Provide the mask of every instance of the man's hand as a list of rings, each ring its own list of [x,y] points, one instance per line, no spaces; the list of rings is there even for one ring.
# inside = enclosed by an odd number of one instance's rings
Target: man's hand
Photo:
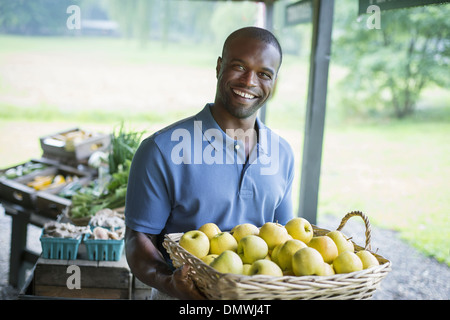
[[[161,253],[156,247],[156,235],[150,235],[135,231],[127,227],[125,239],[126,249],[126,255],[129,267],[135,276],[144,283],[162,292],[179,299],[205,299],[193,282],[189,275],[189,266],[185,265],[172,272],[166,263]]]
[[[205,299],[205,297],[195,285],[195,284],[189,276],[190,269],[189,265],[183,265],[183,266],[175,270],[172,277],[172,285],[177,293],[177,298],[182,299],[187,299],[198,300]]]

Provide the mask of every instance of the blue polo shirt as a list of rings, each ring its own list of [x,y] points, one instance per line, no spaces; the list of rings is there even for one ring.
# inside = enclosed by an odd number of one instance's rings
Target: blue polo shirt
[[[163,234],[193,230],[208,222],[215,222],[221,230],[230,230],[239,223],[250,223],[260,227],[266,222],[277,221],[283,225],[294,216],[291,195],[294,172],[294,159],[292,150],[287,142],[269,129],[257,119],[258,142],[246,161],[243,144],[227,135],[215,121],[208,104],[196,115],[180,121],[153,134],[142,142],[133,159],[128,184],[125,213],[126,225],[136,231],[151,234]]]

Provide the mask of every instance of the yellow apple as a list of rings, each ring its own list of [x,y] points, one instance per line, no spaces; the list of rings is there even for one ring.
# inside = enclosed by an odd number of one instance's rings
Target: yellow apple
[[[231,231],[231,233],[235,238],[238,243],[243,237],[244,237],[248,235],[257,235],[259,234],[259,230],[255,225],[248,223],[244,223],[234,227]]]
[[[337,274],[354,272],[355,271],[359,271],[363,270],[363,264],[360,258],[354,253],[350,251],[344,251],[343,253],[339,254],[337,258],[333,261],[333,267],[335,271]]]
[[[210,265],[213,260],[219,256],[216,254],[208,254],[208,255],[202,258],[201,260],[207,264]]]
[[[267,256],[268,252],[268,245],[263,239],[256,235],[248,235],[240,239],[238,244],[237,251],[238,254],[242,260],[244,264],[252,264],[255,260],[263,259]]]
[[[290,220],[285,226],[285,227],[288,232],[293,238],[301,241],[305,243],[306,245],[310,241],[313,236],[313,228],[309,221],[301,217],[297,217]]]
[[[352,242],[341,232],[337,230],[329,232],[325,235],[329,237],[335,242],[335,243],[338,249],[338,254],[339,254],[345,251],[349,251],[354,252],[354,246]]]
[[[324,262],[324,266],[322,272],[318,273],[318,275],[323,276],[327,276],[334,275],[335,273],[335,272],[332,265],[329,264]]]
[[[299,250],[293,255],[292,260],[292,267],[293,273],[297,276],[316,275],[323,274],[324,262],[322,255],[315,249],[310,247],[306,247]]]
[[[279,277],[283,276],[283,272],[282,271],[278,265],[272,261],[264,259],[261,259],[254,262],[253,263],[249,271],[249,275],[262,275],[279,276]]]
[[[275,246],[281,243],[283,243],[290,238],[290,237],[285,227],[280,224],[271,222],[267,222],[260,228],[259,232],[259,236],[264,239],[268,245],[269,249],[270,250],[274,250]]]
[[[334,259],[338,256],[338,250],[336,245],[332,239],[330,237],[326,236],[317,236],[312,238],[308,244],[308,246],[315,249],[320,252],[323,258],[326,263],[332,263]]]
[[[278,264],[278,261],[277,256],[279,251],[284,243],[281,243],[276,246],[275,247],[270,254],[271,260]]]
[[[212,254],[220,254],[224,251],[226,250],[230,250],[236,252],[237,248],[237,242],[233,236],[228,232],[221,232],[217,234],[210,240],[210,249],[209,253]]]
[[[243,265],[242,261],[236,252],[229,250],[225,250],[216,258],[211,262],[210,266],[214,268],[218,271],[222,273],[226,273],[241,274],[243,273]]]
[[[179,244],[182,247],[195,256],[201,259],[207,255],[210,249],[210,242],[206,234],[198,230],[192,230],[183,234],[180,239]]]
[[[375,256],[370,252],[366,250],[360,250],[362,251],[358,251],[356,254],[361,260],[363,265],[363,269],[365,269],[369,268],[373,266],[378,266],[379,264],[379,262]]]
[[[302,248],[307,247],[307,245],[303,242],[299,240],[295,239],[290,239],[280,245],[280,247],[276,256],[276,263],[279,265],[283,272],[287,272],[291,270],[292,270],[292,257],[295,253],[297,251]]]
[[[211,240],[212,237],[221,232],[220,228],[214,223],[207,223],[203,225],[197,230],[204,232],[208,237]]]
[[[250,267],[251,269],[251,264],[243,264],[243,273],[241,274],[246,275],[250,275],[249,273]]]

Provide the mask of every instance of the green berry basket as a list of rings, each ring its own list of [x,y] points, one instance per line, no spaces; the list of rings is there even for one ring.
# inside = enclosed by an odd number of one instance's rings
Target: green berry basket
[[[85,245],[88,256],[88,260],[101,261],[119,261],[122,255],[124,247],[124,239],[117,240],[111,239],[92,239],[90,234],[86,234],[83,240]]]
[[[339,300],[370,299],[382,281],[391,270],[391,262],[379,255],[372,252],[379,262],[379,266],[373,266],[364,270],[326,276],[292,276],[288,275],[277,277],[262,275],[239,275],[219,272],[188,252],[178,244],[183,233],[166,234],[163,245],[172,259],[173,265],[177,268],[185,264],[189,265],[191,269],[190,276],[198,287],[208,299],[219,300],[296,300],[319,299],[326,300],[330,299]],[[360,211],[352,211],[345,216],[336,230],[342,230],[349,218],[356,216],[361,217],[364,221],[366,229],[366,242],[364,248],[354,243],[355,252],[362,250],[371,250],[371,228],[368,217]],[[325,235],[330,231],[313,226],[315,236]]]
[[[76,259],[78,253],[78,249],[82,239],[81,235],[77,238],[66,238],[48,237],[44,236],[44,230],[41,235],[40,239],[42,250],[42,257],[48,259],[61,259],[65,260]]]

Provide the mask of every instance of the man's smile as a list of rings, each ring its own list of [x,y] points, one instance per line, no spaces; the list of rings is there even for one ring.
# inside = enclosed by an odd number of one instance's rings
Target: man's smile
[[[238,89],[234,89],[233,87],[232,91],[237,95],[243,98],[248,99],[253,99],[257,97],[256,95],[255,97],[255,95],[248,92],[243,91]]]

